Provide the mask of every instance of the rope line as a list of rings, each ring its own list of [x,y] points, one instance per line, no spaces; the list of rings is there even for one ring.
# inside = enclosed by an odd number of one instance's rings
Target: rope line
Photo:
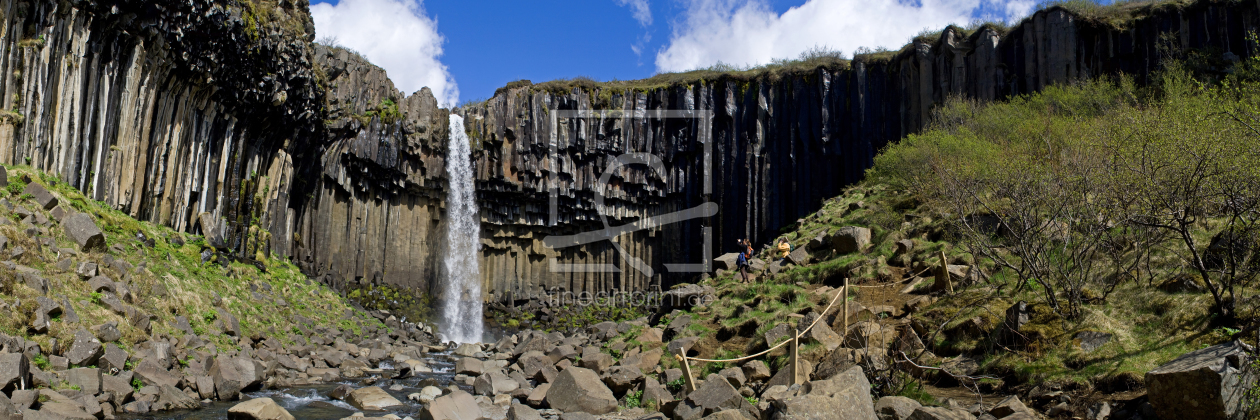
[[[789,343],[795,340],[799,340],[802,336],[813,328],[832,308],[842,294],[846,294],[844,288],[838,289],[836,295],[824,311],[809,327],[804,330],[799,332],[793,339],[786,340],[777,345],[759,353],[735,359],[708,359],[685,357],[688,361],[711,362],[737,362],[754,358],[764,355]]]

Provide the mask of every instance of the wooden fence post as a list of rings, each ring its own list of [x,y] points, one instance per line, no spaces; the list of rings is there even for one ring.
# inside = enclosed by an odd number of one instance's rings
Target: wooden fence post
[[[844,281],[841,300],[843,298],[843,330],[841,331],[842,339],[847,336],[847,331],[849,324],[849,306],[848,302],[849,286],[849,279],[846,277]]]
[[[791,366],[792,384],[800,384],[799,371],[799,338],[800,332],[798,327],[794,328],[794,332],[791,347],[790,360]]]
[[[940,266],[939,267],[936,278],[937,283],[935,287],[936,290],[945,290],[950,293],[954,292],[948,269],[948,265],[943,248],[939,253]]]
[[[687,391],[688,393],[693,392],[696,390],[695,382],[690,369],[688,359],[685,353],[687,351],[683,349],[682,354],[676,354],[675,358],[680,361],[685,379]]]

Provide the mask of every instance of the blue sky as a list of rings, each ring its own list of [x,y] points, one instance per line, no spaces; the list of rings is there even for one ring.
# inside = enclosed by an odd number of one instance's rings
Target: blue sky
[[[778,58],[793,58],[810,47],[825,46],[849,54],[859,46],[898,48],[923,29],[938,29],[949,23],[965,24],[974,19],[1018,20],[1034,9],[1034,0],[625,0],[532,1],[368,0],[313,0],[312,7],[318,38],[357,50],[374,63],[385,68],[398,87],[408,94],[428,85],[443,104],[489,98],[497,88],[513,80],[528,79],[536,82],[581,76],[602,80],[647,78],[659,72],[687,70],[717,64],[756,65]]]

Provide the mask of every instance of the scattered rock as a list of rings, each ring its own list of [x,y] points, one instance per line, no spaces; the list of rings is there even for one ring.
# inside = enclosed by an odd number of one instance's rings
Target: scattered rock
[[[476,400],[473,396],[463,391],[457,390],[448,395],[437,398],[420,412],[420,420],[456,420],[479,419],[485,418]]]
[[[34,182],[32,182],[27,185],[23,191],[23,194],[30,194],[35,202],[44,210],[50,210],[58,205],[58,199],[51,194],[46,188],[39,184]]]
[[[811,381],[801,387],[803,394],[771,401],[778,410],[772,418],[777,419],[852,419],[875,420],[876,415],[870,393],[870,385],[861,367],[853,366],[847,370],[824,380]]]
[[[1246,392],[1255,386],[1258,373],[1254,371],[1250,354],[1254,352],[1249,346],[1239,341],[1233,341],[1184,354],[1176,359],[1145,374],[1148,399],[1161,419],[1232,419],[1246,412]]]
[[[103,233],[86,213],[77,213],[68,217],[61,223],[66,233],[78,244],[80,252],[92,250],[104,250],[106,246],[106,240]]]
[[[513,402],[510,407],[507,414],[507,420],[543,420],[542,416],[534,409],[516,402]]]
[[[849,226],[840,229],[830,235],[831,245],[836,251],[843,254],[861,251],[870,244],[871,238],[871,232],[868,228]]]
[[[698,389],[691,393],[674,408],[674,418],[690,418],[695,419],[713,414],[728,409],[734,409],[747,412],[750,418],[760,418],[760,412],[754,407],[724,378],[717,375],[709,375]]]
[[[932,407],[918,407],[907,420],[974,420],[977,418],[965,410],[958,408]]]
[[[84,329],[79,329],[74,336],[74,341],[69,351],[66,356],[70,364],[80,366],[84,366],[95,365],[103,353],[103,349],[100,340]]]
[[[6,393],[10,393],[15,389],[23,389],[31,387],[30,373],[29,368],[29,361],[25,353],[6,353],[0,355],[0,390]]]
[[[1091,352],[1109,342],[1113,336],[1112,334],[1094,331],[1082,331],[1077,333],[1073,336],[1074,342],[1085,352]]]
[[[394,406],[402,405],[402,402],[390,395],[381,388],[376,386],[372,386],[358,389],[350,393],[346,398],[346,402],[355,407],[365,410],[381,411]]]
[[[906,397],[896,396],[887,396],[881,398],[875,402],[874,409],[876,414],[880,420],[903,420],[908,419],[913,412],[922,405],[914,400]]]
[[[265,398],[257,398],[237,404],[228,410],[228,420],[294,420],[295,418],[282,407],[277,404],[273,399]]]
[[[508,394],[517,389],[519,385],[516,381],[510,378],[499,370],[495,370],[478,376],[473,386],[476,395],[480,395],[493,396],[497,394]]]
[[[235,316],[234,316],[224,308],[217,308],[218,320],[221,324],[224,333],[231,336],[240,336],[240,327],[239,322]]]
[[[617,405],[617,401],[612,392],[602,382],[599,377],[594,371],[584,368],[572,367],[561,372],[546,394],[546,402],[553,408],[563,412],[580,411],[595,414],[603,414],[613,411]]]

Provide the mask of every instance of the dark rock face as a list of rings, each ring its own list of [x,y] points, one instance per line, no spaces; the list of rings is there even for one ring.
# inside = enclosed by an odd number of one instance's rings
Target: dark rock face
[[[315,45],[307,0],[279,1],[273,22],[245,18],[239,4],[214,1],[25,2],[0,0],[8,35],[0,45],[0,109],[17,111],[0,116],[0,164],[24,163],[58,175],[65,183],[133,216],[195,234],[208,234],[216,251],[236,258],[291,257],[308,273],[333,286],[382,283],[419,291],[435,291],[441,242],[449,115],[426,88],[409,95],[396,89],[383,70],[347,51]],[[850,65],[748,80],[731,76],[651,89],[527,86],[505,89],[489,101],[459,109],[471,138],[482,229],[481,259],[485,299],[507,299],[559,288],[570,292],[644,289],[659,281],[664,287],[696,276],[672,264],[702,264],[727,251],[738,237],[763,243],[862,176],[880,147],[925,126],[934,106],[953,94],[989,101],[1080,78],[1125,72],[1143,83],[1157,64],[1157,40],[1168,34],[1184,48],[1209,48],[1246,57],[1246,32],[1256,27],[1256,3],[1204,3],[1158,10],[1123,31],[1082,21],[1058,7],[1036,13],[1003,37],[988,28],[969,36],[950,28],[935,43],[918,42],[889,59],[858,59]],[[635,222],[674,212],[701,216],[676,223],[650,224],[608,240],[585,243],[580,237],[546,243],[547,235],[576,235]],[[598,272],[553,272],[553,264],[605,264]],[[636,164],[608,169],[623,153],[643,153]],[[676,110],[678,119],[652,116],[657,110]]]

